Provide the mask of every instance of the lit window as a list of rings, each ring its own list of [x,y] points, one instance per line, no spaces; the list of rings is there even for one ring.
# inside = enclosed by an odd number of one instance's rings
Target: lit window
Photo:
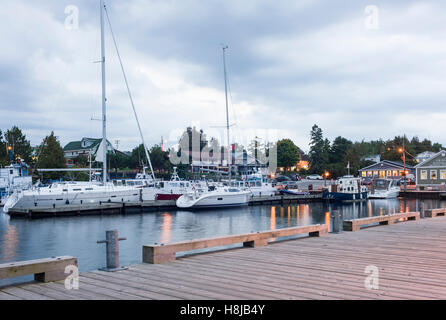
[[[373,174],[374,176],[378,176],[378,172],[376,169],[374,172],[373,170]]]
[[[441,170],[440,173],[440,179],[445,180],[446,180],[446,170]]]
[[[366,171],[362,171],[362,177],[366,177],[367,176],[367,172]]]
[[[421,170],[421,180],[427,180],[427,170]]]
[[[398,170],[393,170],[393,176],[398,176]]]
[[[392,171],[391,170],[387,170],[387,176],[390,177],[392,176]]]
[[[430,173],[430,179],[432,180],[436,180],[437,178],[437,170],[431,170]]]
[[[368,171],[367,174],[368,177],[372,177],[372,171]]]

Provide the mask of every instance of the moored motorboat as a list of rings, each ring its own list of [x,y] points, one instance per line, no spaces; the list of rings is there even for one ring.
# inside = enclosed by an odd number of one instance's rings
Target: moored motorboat
[[[383,199],[396,198],[398,197],[400,192],[400,188],[397,184],[397,181],[394,179],[375,179],[372,183],[372,191],[369,195],[369,198],[374,199]]]
[[[252,196],[272,196],[276,194],[277,188],[273,187],[271,181],[264,175],[260,173],[255,173],[243,177],[243,180],[237,180],[231,181],[231,186],[236,187],[242,190],[247,190],[251,192]]]
[[[212,190],[203,190],[199,189],[188,193],[183,195],[177,199],[176,204],[179,208],[209,208],[228,207],[232,207],[248,205],[250,195],[250,191],[242,190],[232,187],[223,187]]]
[[[360,179],[349,175],[337,179],[335,184],[328,186],[328,189],[324,190],[323,195],[323,199],[332,201],[349,202],[364,201],[368,199],[368,188],[360,184]]]

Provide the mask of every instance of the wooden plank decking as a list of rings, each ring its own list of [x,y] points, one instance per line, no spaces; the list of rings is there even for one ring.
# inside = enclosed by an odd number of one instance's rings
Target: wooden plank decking
[[[242,248],[185,257],[170,263],[158,265],[146,264],[133,265],[127,270],[114,273],[99,271],[83,273],[80,277],[79,290],[66,290],[63,282],[23,284],[0,289],[0,299],[446,299],[446,217],[439,217],[363,229],[358,232],[345,232],[320,238],[312,237],[282,242],[256,248]],[[369,264],[379,268],[379,290],[366,290],[364,283],[367,276],[365,269]]]

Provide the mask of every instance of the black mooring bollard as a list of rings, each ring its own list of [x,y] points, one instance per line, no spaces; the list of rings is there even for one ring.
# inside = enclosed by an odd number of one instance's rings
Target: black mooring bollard
[[[126,240],[128,239],[124,238],[118,238],[118,230],[112,230],[110,231],[106,231],[106,240],[97,241],[98,244],[102,243],[106,243],[106,259],[107,267],[103,268],[100,268],[100,270],[111,272],[123,270],[128,269],[127,267],[119,267],[119,241]]]

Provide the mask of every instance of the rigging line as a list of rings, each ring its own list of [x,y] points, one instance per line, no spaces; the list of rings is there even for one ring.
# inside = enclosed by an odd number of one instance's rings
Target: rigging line
[[[150,166],[151,174],[153,179],[155,180],[155,177],[154,172],[146,144],[145,143],[140,124],[136,111],[131,92],[129,86],[124,67],[121,58],[118,48],[117,44],[112,27],[111,23],[106,6],[104,6],[104,8],[109,26],[116,51],[125,82],[130,101],[133,109],[134,114],[142,141],[147,159]]]

